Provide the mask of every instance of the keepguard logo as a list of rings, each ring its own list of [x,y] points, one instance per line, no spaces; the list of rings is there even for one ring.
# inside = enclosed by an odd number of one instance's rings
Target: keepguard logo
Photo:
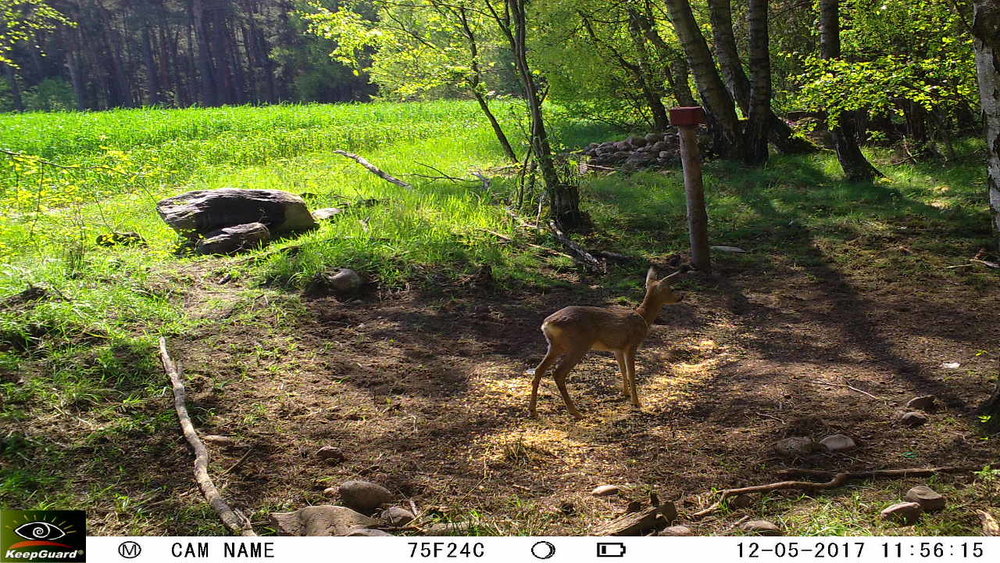
[[[85,511],[38,511],[0,510],[0,563],[20,563],[24,562],[41,563],[85,562],[86,526]]]

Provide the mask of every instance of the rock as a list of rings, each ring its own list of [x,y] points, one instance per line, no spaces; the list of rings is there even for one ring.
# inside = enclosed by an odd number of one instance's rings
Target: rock
[[[933,412],[936,408],[936,397],[933,395],[925,395],[916,397],[907,402],[906,406],[908,409],[917,410],[928,412]]]
[[[595,488],[590,492],[594,496],[610,496],[619,493],[620,490],[618,486],[607,484],[609,485],[602,485]]]
[[[664,135],[660,133],[650,133],[645,136],[645,140],[649,143],[653,143],[662,142]]]
[[[306,293],[313,296],[317,296],[334,295],[338,297],[350,297],[360,289],[362,282],[360,275],[352,269],[344,268],[329,272],[322,272],[315,274],[306,287]]]
[[[902,415],[899,420],[902,425],[910,427],[916,427],[925,424],[928,420],[928,416],[922,412],[916,411],[911,411]]]
[[[735,509],[741,509],[746,508],[754,504],[753,498],[749,495],[742,494],[731,498],[728,501],[728,507]]]
[[[207,255],[228,255],[259,248],[267,244],[271,240],[269,229],[262,223],[256,222],[226,227],[208,233],[204,239],[198,240],[195,246],[195,251],[200,254]]]
[[[318,460],[326,462],[332,465],[338,464],[346,460],[346,456],[341,449],[331,446],[323,446],[317,451],[315,455]]]
[[[669,526],[659,533],[660,536],[673,536],[677,537],[684,536],[692,536],[694,535],[693,531],[689,528],[685,526],[678,525],[676,526]]]
[[[856,447],[856,445],[853,439],[843,434],[832,434],[820,440],[820,444],[825,447],[827,451],[833,452],[850,450]]]
[[[176,231],[186,236],[205,235],[223,228],[257,222],[265,224],[272,234],[281,234],[312,229],[317,226],[303,199],[293,194],[277,190],[254,190],[223,188],[222,189],[193,191],[161,200],[157,205],[157,210],[164,221]]]
[[[298,536],[344,536],[357,527],[365,528],[377,525],[378,521],[343,506],[321,505],[306,507],[293,512],[283,513],[271,513],[270,517],[275,526],[285,535]]]
[[[640,137],[636,136],[628,138],[628,143],[633,147],[637,148],[646,146],[649,143],[645,137]]]
[[[889,520],[907,525],[912,524],[918,519],[923,510],[920,504],[913,502],[904,502],[895,504],[885,509],[881,512],[882,517]]]
[[[819,446],[809,437],[790,437],[781,440],[774,444],[774,448],[779,454],[785,457],[799,457],[808,455],[817,450]]]
[[[340,214],[343,213],[343,210],[338,208],[321,208],[323,209],[318,209],[312,212],[312,216],[314,220],[318,222],[331,219]]]
[[[382,530],[359,527],[356,527],[351,529],[344,535],[350,537],[382,537],[391,536],[393,535]]]
[[[353,480],[341,484],[338,491],[343,504],[348,507],[364,514],[371,514],[383,504],[393,501],[393,495],[389,490],[377,484],[365,481]]]
[[[324,495],[332,498],[339,496],[339,487],[328,487],[323,490]]]
[[[770,521],[762,520],[753,520],[745,522],[741,527],[745,531],[752,534],[767,536],[777,536],[782,534],[780,527]]]
[[[910,502],[914,502],[919,504],[923,511],[928,512],[933,512],[943,510],[946,505],[946,501],[945,497],[925,485],[919,485],[910,489],[905,495],[905,499]]]
[[[668,501],[656,506],[633,513],[627,513],[604,525],[595,531],[592,535],[603,536],[639,536],[648,534],[650,531],[663,529],[670,525],[677,517],[678,513],[675,505]]]
[[[940,366],[941,368],[946,369],[957,369],[962,365],[958,362],[943,362]]]
[[[143,247],[147,246],[145,241],[142,236],[135,232],[129,232],[116,231],[99,235],[96,239],[96,245],[104,247],[127,246],[139,246]]]
[[[404,526],[413,520],[416,517],[408,510],[398,506],[392,506],[382,512],[381,518],[394,526]]]

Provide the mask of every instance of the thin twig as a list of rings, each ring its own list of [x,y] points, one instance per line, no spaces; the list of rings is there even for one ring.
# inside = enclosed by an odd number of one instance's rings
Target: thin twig
[[[194,471],[196,480],[204,496],[223,522],[232,532],[247,536],[256,536],[248,519],[234,512],[224,500],[208,474],[208,466],[209,456],[207,448],[197,434],[186,407],[185,392],[180,366],[171,359],[167,350],[165,337],[158,340],[162,364],[172,383],[174,398],[174,404],[184,436],[195,452]]]
[[[549,222],[550,229],[559,241],[572,251],[578,258],[577,260],[586,266],[600,272],[606,272],[606,264],[600,261],[596,258],[580,245],[574,242],[564,233],[560,229],[554,222]]]
[[[413,186],[395,177],[380,169],[364,158],[356,154],[338,149],[332,152],[344,156],[353,160],[367,169],[374,174],[389,182],[406,189],[413,190]]]

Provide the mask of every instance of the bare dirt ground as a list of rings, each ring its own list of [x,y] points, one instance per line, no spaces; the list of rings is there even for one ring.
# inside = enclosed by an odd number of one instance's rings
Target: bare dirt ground
[[[538,363],[546,347],[538,325],[547,314],[569,304],[603,305],[621,297],[581,280],[578,290],[518,293],[458,288],[431,295],[413,291],[343,303],[331,298],[276,303],[281,294],[263,293],[248,301],[237,297],[239,288],[204,282],[189,304],[213,322],[171,346],[191,377],[190,399],[203,433],[233,436],[231,446],[213,445],[213,469],[231,502],[263,520],[265,512],[331,502],[322,489],[356,478],[377,481],[440,519],[474,522],[473,532],[508,534],[586,534],[623,511],[628,500],[641,500],[653,489],[664,499],[679,500],[682,517],[710,503],[709,490],[779,481],[778,471],[791,467],[850,470],[996,463],[998,443],[976,434],[974,410],[995,384],[999,292],[956,282],[950,273],[932,281],[842,275],[833,267],[783,265],[781,277],[722,265],[714,278],[693,278],[682,285],[684,303],[665,308],[639,355],[637,369],[643,410],[633,411],[621,392],[617,366],[611,354],[592,353],[571,375],[570,392],[587,419],[576,423],[567,413],[550,378],[543,381],[538,420],[527,418],[529,378],[524,371]],[[860,447],[843,454],[818,453],[796,461],[778,457],[773,442],[789,435],[819,438],[838,432],[852,437]],[[725,533],[746,516],[778,517],[763,503],[689,524],[698,534]],[[897,423],[907,400],[924,393],[937,395],[940,407],[923,427],[907,428]],[[334,465],[316,460],[315,451],[327,445],[340,448],[347,459]],[[604,483],[621,486],[621,496],[593,498],[589,490]],[[872,498],[871,520],[898,496]],[[643,272],[635,271],[636,289],[626,298],[637,304]],[[183,451],[176,459],[180,471],[187,472]],[[959,487],[971,477],[945,478]],[[959,362],[959,369],[942,368],[943,362]],[[968,506],[969,527],[977,520]],[[828,494],[854,494],[847,488]]]

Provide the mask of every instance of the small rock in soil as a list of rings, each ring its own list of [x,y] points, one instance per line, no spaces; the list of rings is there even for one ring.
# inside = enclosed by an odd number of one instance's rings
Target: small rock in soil
[[[910,427],[915,427],[920,426],[928,422],[928,416],[922,412],[914,411],[903,414],[900,418],[900,423],[905,426]]]
[[[738,495],[731,498],[728,502],[728,506],[734,509],[741,509],[746,508],[750,506],[754,503],[753,498],[749,495]]]
[[[318,209],[312,212],[312,216],[317,222],[331,219],[344,212],[343,210],[338,208],[321,208],[323,209]]]
[[[397,506],[392,506],[381,513],[381,518],[385,520],[394,526],[404,526],[414,519],[414,515],[407,509]]]
[[[918,410],[928,412],[934,412],[936,405],[936,397],[933,395],[926,395],[913,398],[906,405],[907,409]]]
[[[669,526],[659,533],[660,536],[692,536],[694,535],[693,531],[689,528],[685,526],[677,525],[679,526]]]
[[[781,529],[774,523],[764,520],[751,520],[742,525],[743,530],[756,535],[773,536],[781,535],[782,533]]]
[[[313,296],[318,296],[333,295],[341,298],[348,297],[356,293],[361,286],[362,281],[358,273],[353,270],[347,268],[343,268],[330,272],[320,272],[314,275],[307,286],[306,293]]]
[[[620,491],[619,487],[614,485],[602,485],[593,489],[590,493],[594,496],[608,496],[616,494]]]
[[[391,536],[393,535],[382,530],[359,527],[356,527],[349,530],[345,535],[349,537],[380,537]]]
[[[832,452],[849,450],[855,448],[856,445],[853,439],[843,434],[835,434],[823,438],[820,442],[828,451]]]
[[[271,513],[272,522],[283,534],[295,536],[344,536],[351,530],[359,527],[364,528],[377,525],[378,521],[345,507],[328,505],[306,507],[296,511],[287,513]]]
[[[341,449],[331,446],[323,446],[315,453],[317,460],[324,461],[330,464],[337,464],[345,461],[346,457]]]
[[[958,362],[943,362],[940,366],[941,368],[946,369],[957,369],[962,365]]]
[[[338,491],[344,505],[364,514],[372,514],[380,505],[392,502],[393,496],[390,491],[380,485],[366,481],[352,480],[341,484]]]
[[[919,485],[910,489],[905,495],[905,499],[910,502],[917,502],[925,512],[931,512],[943,510],[946,505],[946,501],[945,497],[925,485]]]
[[[904,502],[895,504],[885,509],[881,512],[882,517],[889,520],[907,525],[912,524],[917,520],[923,511],[920,504],[913,502]]]
[[[810,437],[790,437],[778,441],[774,446],[775,450],[781,455],[787,457],[799,457],[808,455],[814,452],[819,447]]]

